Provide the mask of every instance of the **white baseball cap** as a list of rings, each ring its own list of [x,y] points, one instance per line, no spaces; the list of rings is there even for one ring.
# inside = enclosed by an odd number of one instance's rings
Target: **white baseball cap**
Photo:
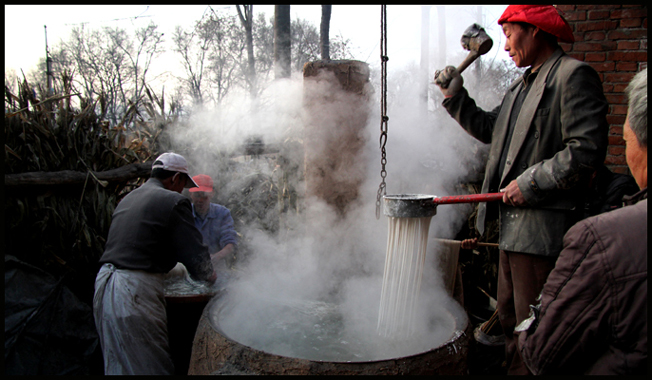
[[[186,184],[185,188],[189,188],[198,187],[190,175],[188,171],[188,167],[187,162],[184,157],[178,154],[170,152],[168,152],[160,155],[154,162],[152,169],[160,168],[165,170],[183,173],[187,176],[189,180]]]

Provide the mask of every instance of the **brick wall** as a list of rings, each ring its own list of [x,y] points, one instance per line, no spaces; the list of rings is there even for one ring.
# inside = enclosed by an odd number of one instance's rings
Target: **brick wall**
[[[557,8],[562,11],[574,32],[575,42],[571,44],[560,44],[569,55],[591,64],[602,78],[605,96],[610,104],[608,118],[610,126],[608,151],[605,163],[614,172],[629,173],[625,158],[625,148],[622,136],[627,110],[627,100],[623,90],[636,73],[647,67],[647,7],[641,4],[636,5],[558,5]]]

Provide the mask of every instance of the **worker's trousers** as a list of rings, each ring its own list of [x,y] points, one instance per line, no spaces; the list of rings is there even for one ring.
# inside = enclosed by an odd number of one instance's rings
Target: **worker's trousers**
[[[505,359],[509,375],[526,375],[531,373],[521,358],[517,346],[518,336],[514,334],[515,327],[522,321],[528,318],[530,311],[530,305],[538,304],[536,300],[542,290],[549,273],[555,268],[556,257],[551,257],[500,250],[498,282],[497,287],[497,309],[500,322],[505,335]]]
[[[93,306],[95,323],[100,339],[104,361],[105,375],[139,375],[174,374],[174,367],[170,353],[167,329],[167,321],[163,282],[164,275],[135,270],[118,269],[111,264],[103,264],[96,278]]]

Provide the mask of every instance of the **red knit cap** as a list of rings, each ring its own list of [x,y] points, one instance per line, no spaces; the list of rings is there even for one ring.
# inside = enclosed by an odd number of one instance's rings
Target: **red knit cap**
[[[509,5],[497,22],[501,25],[506,22],[523,22],[528,23],[540,28],[542,30],[557,37],[559,41],[570,43],[574,42],[574,38],[572,30],[567,21],[563,18],[555,7],[551,5]]]

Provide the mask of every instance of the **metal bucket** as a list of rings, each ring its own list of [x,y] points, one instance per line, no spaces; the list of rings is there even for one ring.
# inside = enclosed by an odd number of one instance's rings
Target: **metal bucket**
[[[435,215],[437,206],[433,201],[433,195],[411,194],[403,194],[399,195],[389,195],[383,196],[383,214],[392,217],[410,217],[414,218],[427,217],[431,217]]]
[[[472,328],[466,317],[454,317],[453,313],[449,313],[454,320],[455,327],[450,332],[450,338],[438,347],[402,357],[364,361],[339,361],[315,360],[279,355],[246,345],[231,338],[228,331],[224,331],[221,325],[220,316],[228,306],[224,304],[223,298],[218,296],[212,299],[204,310],[197,329],[190,361],[189,375],[332,375],[370,375],[374,374],[401,375],[463,375],[468,373],[467,358]],[[248,320],[242,320],[242,324],[246,326]]]
[[[168,322],[168,336],[170,344],[170,351],[175,368],[175,375],[187,375],[193,341],[198,323],[205,307],[213,296],[219,293],[219,289],[208,287],[199,287],[193,289],[185,279],[183,274],[180,274],[176,277],[171,277],[165,280],[165,289],[166,311]]]

